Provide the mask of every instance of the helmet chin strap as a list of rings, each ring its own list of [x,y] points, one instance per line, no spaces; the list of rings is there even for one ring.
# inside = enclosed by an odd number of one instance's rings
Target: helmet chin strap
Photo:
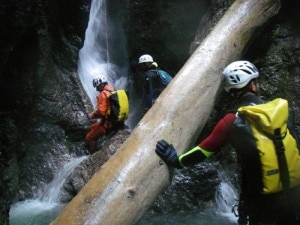
[[[256,80],[252,80],[247,86],[248,88],[241,92],[240,96],[238,97],[241,97],[249,94],[253,94],[257,95],[258,89],[258,82]]]
[[[96,90],[100,92],[104,89],[105,85],[104,83],[101,84],[96,87]]]

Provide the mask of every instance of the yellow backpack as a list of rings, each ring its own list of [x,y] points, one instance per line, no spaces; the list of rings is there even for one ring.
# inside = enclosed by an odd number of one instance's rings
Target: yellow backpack
[[[129,111],[129,102],[127,94],[125,90],[119,89],[121,90],[111,91],[107,90],[110,94],[109,98],[110,106],[109,116],[108,118],[110,121],[119,122],[125,121],[128,117]]]
[[[239,107],[237,117],[233,125],[232,131],[233,139],[233,144],[237,151],[242,167],[242,189],[249,193],[254,193],[269,194],[278,192],[295,186],[300,185],[300,158],[299,151],[296,139],[291,133],[288,123],[288,102],[284,99],[278,98],[267,103],[256,105]]]

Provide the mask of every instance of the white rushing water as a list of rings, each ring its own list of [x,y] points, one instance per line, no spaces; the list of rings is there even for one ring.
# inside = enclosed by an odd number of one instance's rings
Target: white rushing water
[[[83,157],[71,159],[55,176],[53,180],[48,184],[46,185],[45,189],[37,198],[33,199],[29,199],[24,201],[18,202],[12,205],[10,211],[10,225],[47,225],[54,220],[61,210],[65,205],[60,203],[59,200],[60,192],[65,180],[79,163],[88,157],[83,155]]]
[[[118,52],[119,54],[118,58],[122,58],[127,60],[125,41],[118,40],[118,45],[115,46],[116,39],[123,38],[122,30],[118,24],[118,21],[112,21],[107,14],[107,5],[106,0],[93,0],[91,6],[88,25],[85,35],[84,46],[79,52],[78,73],[82,84],[94,107],[95,107],[97,93],[95,89],[92,85],[92,80],[100,74],[104,75],[108,79],[108,83],[113,85],[116,89],[125,88],[127,84],[127,67],[122,64],[119,61],[117,66],[115,57],[112,57],[112,52]]]
[[[232,212],[232,207],[237,203],[238,195],[237,191],[229,181],[222,181],[219,186],[216,192],[215,196],[215,200],[217,208],[219,214],[228,218],[230,221],[235,222],[237,221],[237,219]]]

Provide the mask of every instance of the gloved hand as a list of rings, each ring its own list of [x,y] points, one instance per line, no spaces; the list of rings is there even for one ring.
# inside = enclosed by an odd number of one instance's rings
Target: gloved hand
[[[175,168],[181,168],[181,166],[179,162],[176,149],[170,144],[164,140],[161,140],[157,142],[155,151],[166,164]]]

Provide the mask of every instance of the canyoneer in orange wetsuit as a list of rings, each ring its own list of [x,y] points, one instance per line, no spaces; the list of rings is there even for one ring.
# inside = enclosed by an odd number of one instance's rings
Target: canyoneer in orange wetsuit
[[[96,89],[96,90],[100,92],[98,96],[97,97],[97,106],[95,110],[90,114],[90,118],[93,119],[100,119],[100,121],[98,121],[91,125],[89,130],[85,138],[87,142],[87,147],[88,151],[92,154],[96,151],[96,142],[98,138],[99,138],[115,127],[119,126],[121,124],[116,124],[109,120],[108,118],[110,110],[110,104],[109,100],[110,92],[114,91],[114,87],[108,84],[107,81],[106,77],[102,75],[101,75],[97,78],[93,79],[93,85]]]
[[[289,176],[296,179],[291,179],[286,189],[282,188],[275,192],[265,194],[265,183],[259,179],[263,177],[281,174],[281,167],[271,171],[269,174],[262,173],[263,160],[263,156],[271,154],[268,152],[262,156],[261,150],[266,146],[261,144],[259,151],[257,143],[252,139],[251,132],[239,134],[246,138],[250,136],[251,145],[246,144],[238,138],[238,133],[233,131],[236,124],[240,118],[235,112],[230,112],[223,117],[217,124],[209,136],[198,145],[185,153],[178,156],[175,148],[165,140],[158,140],[155,151],[166,164],[175,168],[181,168],[191,166],[202,161],[211,156],[222,148],[226,143],[230,143],[236,151],[241,164],[241,190],[238,208],[238,224],[243,225],[300,225],[300,167],[299,146],[297,150],[297,138],[292,128],[288,127],[288,130],[283,138],[291,134],[294,138],[290,143],[291,148],[286,148],[278,153],[277,147],[275,144],[276,139],[270,139],[274,142],[271,149],[273,154],[286,155],[292,152],[291,157],[285,157],[291,172]],[[256,95],[259,89],[259,85],[257,80],[259,73],[255,65],[247,61],[237,61],[230,64],[224,69],[223,73],[225,80],[225,91],[229,92],[239,99],[238,109],[244,108],[248,106],[262,106],[266,104]],[[267,159],[268,163],[279,164],[280,156]],[[270,184],[277,187],[284,186],[284,181],[280,178],[280,185]],[[295,167],[295,171],[290,169]]]

